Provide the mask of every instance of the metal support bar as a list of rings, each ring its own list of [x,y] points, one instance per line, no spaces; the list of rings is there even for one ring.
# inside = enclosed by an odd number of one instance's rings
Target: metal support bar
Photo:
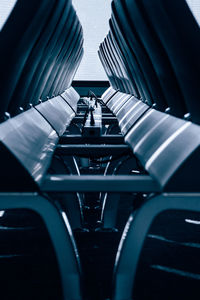
[[[104,125],[109,124],[107,125],[112,124],[115,125],[113,124],[118,124],[118,121],[116,117],[102,117],[102,124]],[[77,123],[82,123],[83,121],[83,117],[77,116],[71,121],[73,122],[79,124]]]
[[[161,189],[157,182],[154,181],[150,176],[146,175],[114,175],[110,176],[96,175],[83,175],[79,176],[73,175],[50,175],[45,178],[42,185],[40,189],[44,192],[106,192],[142,192],[146,193],[155,192],[161,192]]]
[[[115,117],[115,115],[111,112],[104,112],[102,109],[102,117]]]
[[[127,155],[128,153],[132,154],[132,152],[130,148],[126,145],[87,145],[83,144],[77,145],[61,145],[59,144],[55,150],[55,154],[60,155],[66,155],[66,156],[70,155],[77,156],[92,157],[96,158],[99,157],[103,157],[113,155],[123,155],[123,153]]]
[[[94,137],[84,137],[80,135],[64,135],[60,138],[59,143],[60,144],[124,144],[124,137],[121,135],[102,135],[99,137],[98,138]]]
[[[113,113],[108,112],[106,113],[102,113],[102,117],[110,117],[108,118],[112,117],[115,117]],[[84,117],[85,113],[79,113],[75,115],[77,116],[75,117]]]
[[[84,104],[80,104],[82,105],[78,105],[77,110],[79,112],[85,112],[87,110],[88,106]],[[102,110],[103,114],[105,112],[106,113],[110,111],[109,108],[108,109],[105,105],[101,105]]]

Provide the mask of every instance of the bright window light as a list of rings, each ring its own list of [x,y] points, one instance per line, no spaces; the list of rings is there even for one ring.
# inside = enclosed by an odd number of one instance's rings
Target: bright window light
[[[102,42],[109,30],[109,19],[111,15],[111,0],[71,0],[74,6],[83,28],[84,40],[84,56],[77,72],[74,79],[77,80],[108,80],[97,53],[100,43]]]

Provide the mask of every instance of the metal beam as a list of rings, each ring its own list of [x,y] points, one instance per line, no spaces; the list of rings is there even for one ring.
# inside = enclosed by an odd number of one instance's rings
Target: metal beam
[[[118,121],[116,117],[102,117],[102,124],[104,125],[109,124],[107,125],[112,124],[115,125],[113,124],[118,124]],[[76,116],[72,121],[74,123],[78,123],[76,124],[81,123],[83,122],[83,118],[85,117]]]
[[[77,110],[79,112],[85,112],[87,110],[88,106],[84,104],[82,105],[78,105]],[[108,109],[105,105],[101,105],[102,109],[102,112],[109,113],[110,112],[112,114],[109,109],[109,107]]]
[[[54,154],[61,155],[68,155],[90,157],[103,157],[113,155],[130,154],[128,153],[132,154],[132,152],[128,145],[87,145],[83,144],[75,145],[62,145],[58,144]]]
[[[109,112],[105,113],[106,112],[103,113],[102,111],[102,117],[110,117],[108,118],[112,117],[115,117],[116,118],[114,114]],[[82,117],[83,118],[85,114],[86,113],[80,113],[82,112],[78,113],[77,112],[76,117]]]
[[[157,182],[154,181],[150,176],[146,175],[114,175],[110,176],[96,175],[80,175],[82,176],[74,175],[48,175],[43,182],[41,186],[41,191],[46,192],[142,192],[146,193],[155,192],[161,192],[161,189]]]
[[[112,144],[124,144],[124,137],[121,135],[102,135],[97,138],[95,137],[84,137],[80,135],[68,135],[66,134],[61,137],[59,141],[59,144]]]

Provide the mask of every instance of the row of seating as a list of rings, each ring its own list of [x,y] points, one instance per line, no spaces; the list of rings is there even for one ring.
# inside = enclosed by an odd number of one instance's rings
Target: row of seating
[[[99,230],[116,226],[121,200],[133,202],[133,208],[141,208],[132,214],[127,224],[118,250],[114,275],[113,299],[132,299],[137,267],[146,235],[155,216],[164,210],[177,209],[200,211],[198,178],[199,162],[199,148],[198,102],[195,96],[186,101],[186,92],[184,93],[178,73],[169,55],[174,47],[172,38],[169,50],[165,49],[163,39],[164,31],[169,27],[164,27],[161,38],[150,19],[151,11],[160,10],[170,20],[168,26],[175,22],[173,13],[174,4],[161,1],[113,0],[112,5],[112,15],[109,34],[100,48],[99,54],[109,78],[111,86],[102,97],[105,105],[95,103],[98,109],[89,115],[82,113],[75,118],[79,96],[71,86],[72,80],[83,54],[82,44],[83,39],[81,26],[70,0],[48,1],[32,1],[18,0],[1,33],[1,86],[0,91],[2,96],[0,134],[0,158],[1,162],[0,183],[0,203],[1,215],[0,220],[2,237],[1,259],[6,275],[2,274],[1,296],[5,298],[35,299],[42,298],[87,299],[79,255],[71,229],[81,227],[84,233],[83,212],[84,196],[82,192],[100,192],[101,220]],[[108,164],[105,169],[106,159],[102,160],[106,176],[80,176],[75,155],[86,158],[96,158],[108,157]],[[183,5],[183,16],[197,28],[192,15],[184,0],[179,0],[180,9]],[[15,282],[14,294],[7,290],[8,278]],[[12,251],[12,239],[19,238],[20,242]],[[84,118],[89,128],[87,133],[81,128]],[[136,30],[136,11],[142,25]],[[102,124],[94,132],[93,119]],[[121,144],[124,138],[119,134],[120,128],[128,145]],[[152,61],[156,59],[153,46],[158,50],[158,61]],[[84,104],[78,107],[87,112],[88,107]],[[70,144],[73,139],[81,142],[77,145]],[[25,279],[30,280],[26,290],[24,286]],[[106,112],[99,121],[100,110]],[[31,234],[33,244],[27,247]],[[176,42],[182,37],[181,27]],[[151,51],[145,47],[148,39]],[[149,16],[142,7],[146,5]],[[126,192],[122,199],[120,191]],[[142,28],[148,30],[144,32],[139,32]],[[17,275],[11,278],[10,272]],[[6,263],[10,257],[9,268]],[[192,88],[197,92],[197,85]],[[118,118],[118,125],[113,114]],[[182,68],[188,65],[181,63]],[[96,164],[102,164],[99,159]],[[114,113],[108,112],[107,107]]]
[[[165,5],[163,9],[162,6],[154,10],[154,5],[151,4],[147,5],[145,1],[137,3],[113,1],[112,5],[113,13],[110,22],[110,29],[109,36],[100,47],[109,51],[117,48],[116,56],[119,64],[122,62],[120,70],[121,74],[125,73],[126,77],[122,76],[121,90],[119,85],[120,80],[119,67],[109,71],[113,75],[110,81],[115,89],[119,89],[123,92],[129,93],[149,104],[154,104],[154,107],[160,110],[170,112],[172,115],[189,118],[194,122],[199,123],[197,98],[194,93],[198,94],[198,85],[196,82],[198,71],[198,25],[187,5],[185,1],[180,3],[176,3],[168,13],[169,6]],[[163,17],[158,17],[165,13],[162,10],[167,10],[168,14],[175,14],[180,4],[181,10],[187,22],[185,23],[182,18],[178,21],[173,18],[168,19],[169,25]],[[109,61],[106,56],[106,66],[105,70],[112,66],[113,60]],[[99,53],[102,60],[106,53],[102,51]],[[192,84],[188,88],[188,75]],[[186,30],[187,24],[190,24],[191,30]],[[127,88],[127,78],[131,86],[131,88]],[[186,93],[185,90],[191,88],[191,93]],[[197,42],[195,49],[190,45]],[[137,92],[133,92],[132,88],[136,86]],[[173,37],[180,36],[179,40]],[[196,100],[191,102],[191,97]],[[187,43],[187,47],[181,44]],[[172,35],[170,30],[174,30]],[[107,45],[107,40],[111,41]],[[188,57],[187,62],[184,57]],[[113,83],[113,77],[116,82]],[[184,36],[181,32],[185,32]],[[178,62],[181,67],[179,69]],[[129,75],[131,71],[132,76]],[[182,64],[178,61],[181,60]],[[133,74],[135,75],[133,80]]]
[[[157,180],[161,188],[165,190],[176,190],[185,188],[194,191],[198,185],[198,163],[192,157],[198,149],[199,143],[198,137],[194,138],[193,135],[198,136],[198,127],[193,124],[190,132],[191,123],[182,120],[191,116],[191,111],[183,109],[186,105],[182,97],[182,105],[176,96],[172,103],[168,103],[163,111],[163,102],[157,97],[145,98],[141,93],[139,96],[124,87],[129,77],[129,85],[133,87],[132,80],[126,71],[137,61],[143,64],[143,55],[141,62],[132,55],[128,61],[126,62],[131,52],[133,45],[131,38],[134,32],[140,42],[140,48],[144,50],[145,47],[140,40],[144,37],[136,34],[134,24],[128,22],[130,18],[136,19],[133,14],[144,14],[142,7],[139,11],[135,8],[136,4],[134,2],[132,10],[126,8],[126,4],[122,1],[112,1],[113,12],[110,22],[110,33],[117,37],[110,51],[111,55],[106,57],[106,61],[103,61],[106,71],[110,63],[109,72],[115,75],[109,78],[112,88],[109,88],[102,97],[107,106],[115,113],[118,119],[121,131],[125,137],[126,142],[130,145],[143,167],[147,171]],[[161,56],[162,60],[157,65],[163,69],[161,78],[165,78],[164,82],[167,86],[171,81],[171,85],[176,82],[171,75],[169,76],[168,69],[173,67],[169,61],[169,59],[165,59],[166,53],[165,56]],[[120,77],[116,70],[112,68],[112,61],[115,61],[121,71],[121,74],[126,72],[127,76],[121,80],[122,89],[118,84],[112,82],[114,77],[120,83]],[[186,10],[186,15],[189,15],[192,23],[196,22],[185,2],[182,0],[183,10],[183,14]],[[146,33],[146,38],[153,38],[156,34],[153,28],[148,23],[148,30],[149,34]],[[101,59],[106,55],[104,51],[100,51],[103,46],[105,50],[107,37],[100,47],[99,55]],[[177,89],[171,91],[170,95],[166,97],[170,102],[180,87],[177,84]],[[185,168],[186,161],[188,161],[188,168],[193,171],[191,175],[186,171],[182,172],[180,168]],[[159,49],[165,49],[158,37],[154,42]],[[145,24],[151,21],[144,17],[140,19]],[[186,146],[189,148],[183,147],[181,141],[187,140]],[[152,61],[151,68],[155,68],[155,61]],[[112,23],[119,27],[113,30]],[[193,107],[197,100],[191,100]],[[183,64],[182,69],[187,68],[187,64]],[[146,52],[150,56],[153,51]],[[127,26],[126,30],[123,31],[123,26]],[[163,64],[167,64],[166,68],[162,67]],[[140,76],[137,72],[135,79]],[[179,117],[176,120],[172,115]],[[196,162],[191,166],[192,160]],[[119,50],[114,52],[113,48]],[[161,130],[161,125],[163,134],[160,134]],[[142,69],[144,73],[147,69]],[[162,145],[166,146],[162,150]],[[117,11],[115,5],[119,8]],[[128,16],[131,11],[131,17]],[[135,47],[132,50],[137,51]],[[119,64],[122,60],[123,64]],[[124,5],[124,8],[119,5]],[[163,89],[163,94],[166,94]]]
[[[0,207],[2,214],[0,219],[1,229],[1,245],[0,249],[1,263],[1,299],[82,299],[83,293],[80,262],[70,227],[75,228],[82,226],[81,196],[75,193],[69,195],[66,200],[66,195],[42,194],[40,188],[46,174],[53,169],[53,173],[62,173],[64,168],[69,174],[78,172],[72,156],[68,160],[68,172],[60,157],[54,155],[59,139],[63,135],[77,111],[77,104],[80,97],[71,85],[73,79],[83,55],[83,33],[81,25],[70,0],[49,1],[43,0],[30,1],[18,0],[8,18],[1,31],[0,64],[1,69],[0,82],[0,93],[1,97],[0,112],[0,156],[1,164],[0,187],[1,194]],[[71,221],[69,225],[68,216]]]
[[[180,210],[186,211],[183,220],[190,211],[195,211],[197,218],[199,213],[199,180],[198,175],[200,164],[199,158],[200,144],[200,122],[198,73],[200,69],[199,49],[200,31],[199,26],[185,0],[174,1],[138,0],[112,0],[112,14],[109,23],[109,32],[100,46],[98,53],[110,83],[110,87],[102,96],[102,100],[118,119],[118,123],[125,140],[132,151],[133,155],[124,160],[124,167],[111,163],[106,174],[131,174],[140,174],[141,181],[147,175],[151,177],[158,185],[160,189],[152,188],[151,194],[147,193],[141,196],[145,189],[141,188],[141,193],[132,195],[133,205],[136,211],[130,217],[123,234],[116,259],[113,293],[113,299],[175,299],[195,294],[192,292],[198,290],[196,281],[191,292],[190,280],[184,280],[184,289],[177,276],[172,278],[177,284],[173,292],[169,273],[173,274],[172,267],[172,262],[168,261],[169,266],[162,266],[161,253],[157,253],[161,266],[155,264],[153,274],[151,257],[143,257],[144,263],[140,259],[145,241],[153,220],[163,211]],[[103,201],[102,221],[105,227],[117,227],[117,214],[120,214],[120,202],[128,201],[128,197],[106,194]],[[153,282],[159,280],[166,269],[169,275],[165,277],[166,284],[164,289],[155,289]],[[139,279],[149,283],[147,292],[136,277],[139,271],[141,275]],[[151,234],[152,241],[158,235],[158,229]],[[145,250],[146,255],[151,252],[149,246]],[[145,268],[142,273],[138,266]],[[181,16],[177,16],[177,11],[181,11]],[[187,273],[183,263],[181,267]],[[157,252],[158,248],[151,246]],[[176,275],[182,272],[176,270]],[[163,242],[161,237],[158,244]],[[163,241],[168,241],[163,236]]]
[[[142,94],[136,95],[125,89],[126,78],[122,78],[121,82],[123,89],[118,85],[113,87],[103,95],[103,99],[111,110],[115,113],[118,118],[119,124],[126,141],[131,147],[136,155],[140,160],[145,168],[153,177],[157,179],[161,186],[167,190],[167,185],[172,191],[174,182],[174,190],[183,189],[183,179],[185,189],[194,191],[197,178],[198,168],[198,160],[192,165],[192,158],[198,150],[199,142],[198,135],[199,127],[194,123],[198,123],[199,117],[193,117],[199,111],[196,106],[198,102],[196,97],[190,97],[188,101],[190,104],[191,110],[184,97],[172,99],[179,90],[186,97],[178,81],[182,79],[173,71],[173,77],[168,75],[168,69],[166,68],[156,76],[151,74],[155,73],[156,64],[152,60],[150,65],[150,56],[153,51],[147,50],[143,41],[144,34],[139,34],[136,30],[136,19],[135,14],[139,15],[144,25],[149,22],[148,28],[149,34],[146,33],[147,38],[156,36],[155,45],[164,51],[165,48],[150,22],[150,18],[142,18],[142,14],[146,8],[149,14],[148,6],[143,9],[138,7],[137,1],[113,1],[111,22],[115,23],[119,28],[115,30],[111,27],[109,34],[114,30],[117,39],[115,43],[107,36],[106,40],[102,43],[103,50],[99,52],[101,58],[107,56],[104,62],[105,70],[109,65],[109,72],[113,73],[115,78],[120,81],[117,69],[113,67],[112,62],[117,62],[118,68],[123,73],[134,64],[141,65],[147,60],[149,62],[147,68],[142,67],[142,71],[147,73],[145,84],[141,86],[146,92],[146,86],[154,87],[148,80],[164,79],[166,85],[172,82],[172,84],[176,83],[177,88],[171,91],[167,88],[170,93],[168,97],[157,80],[156,82],[155,91],[161,90],[167,100],[163,101],[161,97],[155,95],[148,90],[148,94],[152,94],[150,98],[146,97]],[[198,26],[185,1],[180,1],[183,8],[183,13],[188,19],[187,24],[194,23],[194,27]],[[159,7],[164,10],[166,5],[166,15],[168,11],[167,8],[175,12],[176,6],[172,4],[157,4],[151,3],[152,9]],[[162,68],[162,60],[172,71],[175,67],[172,62],[164,58],[167,54],[165,49],[165,55],[160,63],[157,57],[157,64],[159,68]],[[183,178],[187,172],[181,172],[181,168],[187,168],[187,160],[193,171],[187,178]],[[179,34],[176,39],[176,44],[179,40],[181,45],[182,39],[187,40],[187,36]],[[137,84],[137,80],[141,81],[140,72],[135,75],[135,84],[139,90],[140,85]],[[183,63],[181,67],[182,72],[187,73],[188,63],[188,59],[186,64]],[[188,85],[195,90],[195,85],[192,80],[189,85],[185,77],[184,86]],[[140,50],[144,52],[140,60],[136,52]],[[180,141],[184,139],[188,141],[185,143],[184,152]],[[109,91],[112,95],[112,88],[114,88],[114,97],[108,98]],[[190,54],[198,63],[198,55],[194,58],[194,54]],[[124,56],[128,62],[124,60],[122,66],[119,62],[123,60]],[[132,38],[137,42],[138,47],[134,45]],[[118,47],[117,57],[114,48]],[[183,51],[179,54],[187,57]],[[130,55],[124,50],[125,46]],[[105,43],[110,39],[110,44]],[[109,77],[111,83],[113,77]],[[178,153],[178,159],[174,154]],[[107,55],[110,50],[111,56]],[[133,86],[130,79],[129,84]],[[120,91],[116,93],[116,88]],[[163,161],[164,167],[160,162]],[[176,77],[176,81],[172,79]],[[159,133],[163,130],[163,134]]]

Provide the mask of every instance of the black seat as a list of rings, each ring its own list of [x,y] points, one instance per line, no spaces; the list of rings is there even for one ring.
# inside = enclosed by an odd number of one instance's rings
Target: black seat
[[[147,1],[143,0],[143,9],[149,18],[149,19],[162,44],[166,51],[174,71],[182,93],[188,113],[193,121],[199,124],[200,120],[199,115],[200,108],[199,96],[199,84],[198,79],[200,67],[200,63],[199,54],[200,44],[199,40],[200,32],[199,26],[196,21],[186,2],[187,1],[180,0],[172,3],[171,1]],[[177,18],[177,11],[181,11],[181,17]]]
[[[120,24],[122,33],[126,38],[128,47],[129,47],[132,53],[134,53],[138,64],[144,76],[143,84],[147,83],[146,84],[151,96],[152,101],[156,103],[158,109],[162,110],[167,107],[166,100],[161,89],[160,84],[158,80],[153,66],[145,50],[138,37],[134,27],[130,22],[126,10],[121,1],[113,1],[112,6],[114,17],[117,18],[116,23]],[[132,55],[132,60],[134,59]]]
[[[126,84],[125,84],[124,80],[124,76],[123,71],[120,66],[120,62],[119,57],[116,52],[113,44],[111,38],[110,33],[110,31],[104,41],[106,49],[107,49],[108,55],[111,62],[112,60],[112,69],[113,69],[115,74],[118,79],[119,84],[119,88],[121,92],[126,92],[127,90]]]
[[[185,194],[168,194],[153,197],[145,203],[136,213],[131,215],[128,221],[119,246],[116,258],[113,285],[113,300],[136,299],[178,299],[180,296],[183,300],[189,297],[195,298],[198,290],[199,282],[199,271],[197,265],[199,253],[199,249],[193,246],[199,243],[198,227],[191,230],[191,224],[187,225],[186,220],[198,218],[200,209],[199,194],[183,195]],[[167,219],[164,215],[168,215]],[[154,223],[154,219],[157,225]]]
[[[130,47],[128,45],[126,36],[124,36],[121,27],[119,20],[117,20],[117,16],[112,15],[111,17],[111,21],[113,26],[113,28],[116,34],[116,37],[119,43],[119,47],[124,54],[125,59],[124,61],[127,66],[129,66],[130,70],[135,82],[136,82],[137,88],[139,92],[140,98],[144,101],[148,101],[151,105],[152,103],[151,96],[148,89],[147,88],[143,74],[139,65],[138,64],[137,60],[134,53],[130,51]]]
[[[3,28],[1,35],[2,41],[2,45],[1,49],[2,53],[2,71],[5,67],[4,77],[3,80],[8,83],[2,84],[2,99],[4,99],[4,92],[6,101],[2,100],[2,103],[7,101],[7,107],[2,109],[14,115],[19,112],[20,107],[27,109],[30,103],[34,105],[38,103],[41,98],[45,100],[54,96],[60,94],[70,87],[73,78],[82,57],[82,29],[70,1],[65,1],[61,0],[55,3],[52,2],[46,11],[45,18],[40,17],[47,4],[45,1],[40,5],[35,3],[34,6],[26,6],[22,0],[17,2],[17,4]],[[16,36],[24,36],[20,39],[11,39],[11,28],[14,22],[18,23],[15,29]],[[26,16],[29,16],[30,24],[21,18],[20,11],[22,9],[26,10]],[[6,49],[9,44],[12,50],[6,53]],[[24,26],[29,29],[23,34]],[[32,17],[37,26],[33,25]],[[33,16],[33,10],[38,12]],[[30,38],[33,34],[35,40]],[[19,49],[19,54],[15,49]],[[6,76],[10,77],[9,81]],[[26,55],[22,55],[25,51]],[[9,39],[13,40],[10,43]],[[8,84],[12,85],[9,88]]]
[[[63,299],[63,295],[60,275],[57,261],[54,249],[46,227],[43,220],[37,213],[27,209],[9,209],[1,212],[0,225],[0,236],[1,244],[0,248],[1,262],[0,260],[1,272],[0,279],[1,295],[2,299],[10,300],[14,298],[26,300],[27,298],[32,300],[37,299]]]
[[[39,77],[50,55],[54,57],[58,54],[54,51],[52,51],[52,45],[56,42],[60,32],[60,22],[62,25],[62,20],[63,12],[65,12],[64,17],[67,18],[66,14],[69,15],[70,2],[60,1],[55,4],[55,7],[51,15],[39,37],[30,55],[27,60],[20,78],[10,103],[9,106],[9,110],[12,116],[16,112],[19,107],[20,106],[26,109],[29,103],[34,104],[33,98],[36,102],[40,99],[35,100],[34,97],[35,90],[37,87],[34,80],[34,77]],[[44,88],[45,83],[43,83]]]
[[[0,204],[0,210],[19,209],[30,209],[38,213],[42,218],[46,225],[53,244],[54,251],[56,252],[56,257],[61,278],[61,283],[64,299],[82,299],[80,269],[75,246],[69,222],[62,205],[56,204],[54,200],[49,201],[49,196],[45,196],[40,193],[40,186],[49,168],[56,145],[58,141],[58,136],[52,128],[39,112],[33,108],[0,124],[0,130],[1,150],[0,157],[2,169],[0,176],[0,187],[1,191],[0,196],[1,199]],[[20,264],[25,263],[31,259],[27,259],[23,252],[21,255]],[[77,207],[74,207],[75,202],[79,205],[76,199],[71,199],[70,196],[65,200],[73,201],[73,207],[77,211]],[[11,217],[7,222],[8,227],[13,221]],[[30,285],[34,284],[34,278],[30,278]],[[37,233],[41,233],[40,229],[36,234],[36,239],[41,237]],[[24,217],[24,222],[27,222],[28,215]],[[63,254],[59,253],[59,249],[64,250]],[[58,245],[63,241],[66,245]],[[38,279],[42,285],[42,278]],[[12,243],[9,238],[7,243]],[[56,200],[58,202],[58,194]]]
[[[28,92],[30,96],[30,100],[33,104],[37,104],[39,101],[45,88],[49,90],[52,85],[56,74],[56,67],[58,70],[58,65],[57,63],[58,57],[60,53],[64,46],[64,44],[68,42],[69,32],[70,34],[71,27],[75,20],[75,13],[72,8],[66,11],[64,15],[64,20],[61,19],[60,23],[62,28],[58,27],[58,35],[57,39],[53,38],[51,43],[47,49],[47,53],[44,52],[43,57],[40,63],[41,67],[40,72],[35,73]],[[54,95],[50,94],[45,96],[45,101],[48,95],[51,99]],[[52,45],[54,47],[51,49]],[[48,52],[48,56],[47,55]]]
[[[112,56],[110,52],[110,50],[107,46],[107,36],[104,40],[104,42],[102,44],[102,50],[104,53],[104,57],[106,57],[107,64],[109,69],[110,69],[110,74],[111,82],[114,81],[114,85],[112,82],[113,88],[114,86],[116,90],[118,89],[122,89],[122,91],[124,90],[123,85],[121,81],[118,73],[117,72],[116,68],[115,63]]]
[[[125,80],[127,86],[127,90],[126,92],[131,94],[138,98],[140,98],[140,95],[138,90],[137,85],[135,81],[134,76],[130,70],[130,68],[127,60],[121,48],[117,37],[114,28],[112,20],[110,18],[109,22],[110,28],[110,34],[111,36],[117,52],[121,63],[121,68],[123,71],[125,75],[124,81]]]
[[[50,167],[59,137],[65,130],[75,113],[72,107],[76,108],[79,97],[70,86],[76,70],[82,56],[82,32],[80,24],[71,5],[71,1],[28,1],[19,0],[14,8],[1,33],[1,69],[3,74],[0,91],[2,100],[1,107],[1,120],[4,120],[4,113],[8,111],[17,116],[8,119],[0,124],[0,136],[1,150],[0,156],[2,171],[0,177],[0,209],[5,211],[4,219],[0,219],[1,227],[1,267],[5,274],[1,278],[1,284],[5,284],[6,290],[9,284],[11,292],[5,293],[2,287],[3,299],[13,299],[13,293],[17,299],[48,299],[82,299],[83,295],[81,272],[77,250],[72,234],[70,225],[64,209],[71,215],[67,205],[72,202],[72,226],[78,220],[79,225],[82,220],[79,200],[75,192],[75,197],[57,195],[56,199],[50,193],[44,195],[40,190],[40,186]],[[36,89],[40,97],[45,88],[48,82],[48,95],[52,97],[55,90],[60,94],[65,91],[72,101],[71,106],[60,96],[39,104],[37,109],[28,107],[30,103],[37,104],[40,98],[34,98]],[[61,37],[70,15],[74,25],[72,34],[77,38],[71,43],[72,39],[66,41],[72,24],[68,26],[68,31]],[[62,52],[60,64],[63,58],[69,58],[64,67],[60,65],[52,77],[49,76],[55,66],[60,53]],[[42,74],[46,80],[41,82],[40,91],[37,80],[34,80]],[[29,108],[26,112],[18,114],[19,105]],[[30,217],[29,210],[35,212],[39,217]],[[55,81],[55,76],[59,76],[59,83]],[[19,219],[24,223],[18,227]],[[21,244],[16,245],[16,237]],[[67,50],[62,49],[68,44]],[[24,282],[28,282],[25,289]],[[33,238],[30,245],[30,236]],[[77,220],[73,218],[77,214]],[[51,283],[51,288],[47,286]]]
[[[134,24],[135,29],[138,33],[138,37],[146,50],[150,58],[153,65],[161,86],[167,102],[168,106],[167,112],[173,114],[177,116],[183,117],[186,113],[186,109],[183,96],[180,89],[176,78],[170,62],[164,48],[153,29],[146,13],[143,8],[142,1],[125,0],[124,4],[127,8],[127,12],[131,23]]]
[[[112,87],[116,90],[118,89],[111,70],[106,57],[103,50],[103,43],[101,43],[98,51],[98,54],[101,62],[104,67],[104,69],[106,73],[110,83]]]
[[[1,96],[1,120],[4,116],[4,113],[7,111],[12,97],[25,65],[39,38],[54,9],[55,1],[52,1],[50,5],[49,5],[48,1],[31,1],[31,3],[22,0],[17,2],[13,10],[1,32],[1,46],[0,50],[1,68],[1,88],[0,92]],[[21,11],[24,11],[24,17],[21,19]],[[15,28],[15,33],[13,36],[13,28]],[[16,102],[20,101],[16,98]]]
[[[112,22],[113,26],[112,30],[116,32],[116,38],[119,42],[119,47],[124,54],[130,66],[135,67],[136,83],[140,82],[144,92],[150,92],[147,105],[133,98],[131,103],[131,98],[125,103],[120,98],[120,93],[116,93],[107,103],[108,107],[113,111],[115,110],[119,123],[121,131],[125,136],[125,142],[128,143],[136,158],[142,166],[137,171],[144,170],[159,183],[161,190],[174,192],[181,191],[185,192],[190,191],[199,190],[197,181],[199,164],[197,157],[199,152],[199,127],[183,119],[187,109],[185,103],[181,97],[182,93],[176,79],[176,75],[165,51],[161,41],[154,30],[152,26],[147,27],[148,23],[144,13],[140,11],[141,5],[136,6],[137,1],[131,6],[132,1],[112,1]],[[159,98],[152,97],[152,91],[156,91],[156,88],[163,93],[169,83],[165,83],[164,80],[159,78],[159,72],[164,75],[170,80],[175,79],[164,98]],[[155,76],[145,76],[145,74],[153,74],[156,74],[154,83],[146,79]],[[156,52],[152,54],[153,50],[158,51],[161,50],[156,61]],[[130,14],[132,8],[135,7],[133,14],[135,18]],[[142,61],[142,52],[147,59]],[[170,93],[174,93],[172,99],[167,99],[170,97]],[[154,60],[157,65],[154,70],[153,64]],[[128,167],[127,172],[131,172],[131,166]],[[189,172],[192,165],[194,172]],[[155,104],[151,107],[149,100]],[[140,73],[139,69],[143,71],[144,76]],[[108,204],[110,211],[112,205]],[[149,84],[153,89],[148,89]],[[115,60],[115,55],[111,58]],[[151,6],[150,1],[147,5]]]
[[[69,30],[69,34],[67,39],[64,42],[64,44],[56,60],[55,68],[53,69],[51,73],[51,77],[53,77],[53,84],[47,85],[42,93],[42,99],[47,99],[44,97],[50,96],[54,94],[57,95],[60,93],[65,92],[63,91],[71,85],[72,76],[67,76],[67,81],[65,84],[65,89],[62,90],[58,89],[59,84],[61,84],[63,79],[66,79],[63,73],[64,72],[68,72],[69,67],[70,68],[76,68],[76,66],[73,61],[73,57],[77,52],[80,47],[82,48],[82,40],[83,38],[81,32],[81,26],[76,16],[75,15],[72,21],[73,27]],[[51,84],[51,79],[50,82]]]
[[[117,92],[114,88],[113,90],[113,87],[110,86],[104,93],[101,97],[102,101],[106,104]]]

